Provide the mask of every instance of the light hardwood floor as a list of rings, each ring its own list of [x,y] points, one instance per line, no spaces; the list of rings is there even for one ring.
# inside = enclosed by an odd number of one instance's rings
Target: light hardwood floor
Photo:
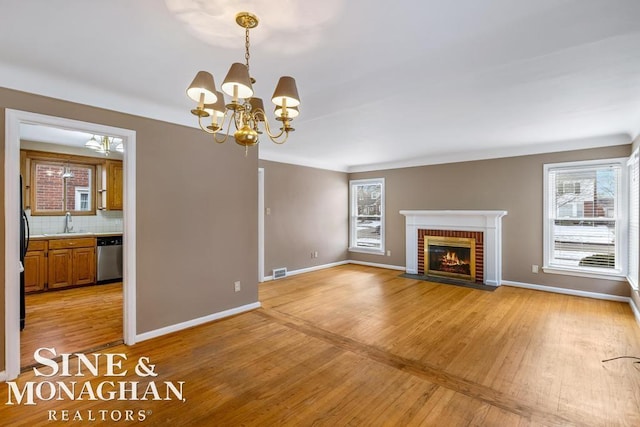
[[[184,381],[184,401],[43,401],[34,406],[0,406],[0,419],[11,425],[47,425],[47,411],[66,409],[86,419],[89,411],[108,410],[107,416],[125,410],[143,411],[145,423],[120,421],[117,425],[269,426],[278,425],[491,426],[568,426],[640,426],[640,372],[629,358],[603,363],[603,359],[627,355],[640,357],[640,330],[627,304],[505,287],[490,292],[401,278],[396,271],[348,265],[260,284],[261,309],[126,347],[114,346],[107,352],[126,354],[127,377],[99,377],[90,381],[94,384],[108,380],[150,382],[134,373],[139,357],[149,357],[157,372],[156,383]],[[20,388],[28,381],[44,381],[27,371],[16,382]],[[48,381],[82,381],[86,378],[52,377]],[[0,400],[7,401],[7,389],[0,387]]]
[[[109,284],[76,288],[26,295],[26,326],[20,335],[21,368],[25,368],[34,364],[33,354],[36,349],[42,347],[54,347],[60,353],[70,353],[90,350],[122,342],[123,329],[122,304],[122,283]]]

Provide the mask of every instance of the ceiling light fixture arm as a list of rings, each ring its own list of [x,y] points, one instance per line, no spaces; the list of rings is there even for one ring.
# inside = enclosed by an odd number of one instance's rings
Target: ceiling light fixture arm
[[[224,143],[228,139],[230,130],[231,124],[234,120],[235,112],[235,110],[232,115],[227,122],[227,114],[224,115],[222,123],[219,130],[222,130],[224,127],[225,121],[227,125],[227,129],[224,133],[223,131],[223,135],[222,139],[218,139],[218,135],[220,132],[218,131],[214,133],[213,138],[215,142],[220,144]]]
[[[265,117],[264,124],[265,122],[265,130],[271,141],[277,144],[284,144],[287,140],[290,132],[296,130],[290,126],[290,122],[288,118],[283,118],[283,126],[277,134],[272,132],[268,121]],[[263,116],[264,118],[264,113],[265,112],[261,111]],[[279,139],[283,136],[284,134],[284,139]]]
[[[227,113],[222,117],[222,122],[218,123],[214,122],[207,126],[202,125],[202,118],[210,116],[210,114],[202,115],[198,115],[198,123],[201,130],[209,134],[213,135],[214,141],[218,143],[223,143],[227,140],[229,136],[229,132],[231,124],[234,120],[235,110],[227,122]],[[217,137],[225,127],[225,122],[228,128],[223,134],[222,140]]]

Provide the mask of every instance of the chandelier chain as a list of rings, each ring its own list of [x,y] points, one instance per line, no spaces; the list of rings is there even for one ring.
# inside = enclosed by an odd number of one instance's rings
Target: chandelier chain
[[[249,71],[249,66],[250,52],[249,50],[250,46],[249,30],[248,26],[245,30],[245,57],[247,70]]]

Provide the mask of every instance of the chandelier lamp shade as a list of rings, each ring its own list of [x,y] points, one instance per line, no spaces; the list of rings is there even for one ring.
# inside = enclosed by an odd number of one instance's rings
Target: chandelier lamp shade
[[[250,69],[249,65],[250,53],[249,30],[256,27],[259,21],[255,15],[245,12],[236,14],[236,23],[245,29],[245,54],[246,64],[233,62],[218,92],[212,74],[206,71],[199,71],[187,89],[187,95],[198,105],[190,112],[198,117],[198,124],[202,130],[214,136],[214,140],[219,143],[225,142],[230,134],[232,125],[234,127],[233,136],[237,144],[245,147],[245,154],[250,146],[256,145],[259,141],[259,135],[265,133],[274,143],[283,144],[288,139],[289,133],[295,130],[291,124],[292,119],[299,115],[300,100],[294,77],[281,76],[272,96],[271,100],[275,106],[275,119],[282,123],[279,131],[272,131],[266,116],[263,99],[254,96],[253,85],[256,81],[249,75]],[[225,103],[225,94],[231,99]]]
[[[107,156],[112,152],[116,151],[120,153],[124,152],[123,139],[107,136],[93,135],[92,138],[85,143],[85,147],[96,151]]]

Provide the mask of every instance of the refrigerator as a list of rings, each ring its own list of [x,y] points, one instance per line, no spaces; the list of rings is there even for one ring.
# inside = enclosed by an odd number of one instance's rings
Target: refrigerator
[[[20,199],[19,203],[20,211],[20,283],[20,330],[24,330],[25,324],[26,311],[25,304],[25,289],[24,266],[25,257],[29,244],[29,223],[24,208],[22,175],[20,175]]]

